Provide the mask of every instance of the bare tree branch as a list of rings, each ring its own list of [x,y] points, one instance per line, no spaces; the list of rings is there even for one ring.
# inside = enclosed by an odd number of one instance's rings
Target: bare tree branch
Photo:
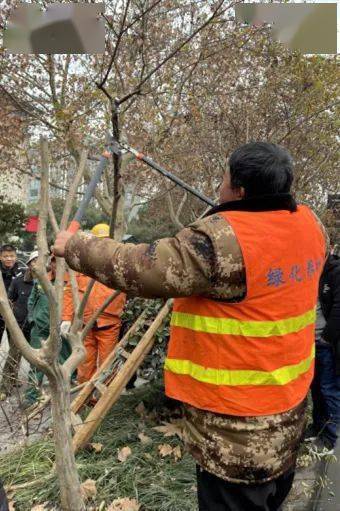
[[[60,128],[59,128],[55,126],[45,119],[43,114],[37,109],[35,109],[35,111],[27,109],[22,103],[18,101],[14,95],[10,92],[1,84],[0,83],[0,88],[8,95],[11,99],[22,111],[27,113],[28,115],[33,117],[37,119],[51,129],[55,131],[60,131]]]
[[[95,279],[91,279],[89,282],[85,292],[79,305],[76,310],[72,324],[68,335],[68,339],[70,343],[72,349],[72,353],[63,365],[63,370],[67,378],[71,378],[70,377],[75,369],[83,359],[85,355],[85,349],[83,345],[81,334],[81,330],[83,325],[83,316],[86,304],[95,283]],[[73,303],[79,303],[79,299]]]
[[[39,215],[39,227],[37,237],[37,243],[39,251],[39,255],[37,261],[32,266],[34,274],[38,277],[42,287],[48,298],[50,309],[50,325],[57,329],[59,317],[59,306],[55,289],[48,278],[46,270],[46,262],[49,252],[47,241],[46,232],[48,213],[49,196],[48,191],[49,163],[48,143],[46,139],[42,138],[40,140],[41,164],[41,189]],[[50,327],[50,335],[42,349],[45,350],[49,357],[56,358],[58,353],[58,346],[55,341],[55,334]]]
[[[87,151],[83,150],[81,153],[77,171],[72,183],[69,189],[68,195],[64,207],[64,209],[60,225],[61,230],[65,230],[67,226],[70,216],[72,208],[78,188],[83,177],[86,163],[87,159]]]
[[[333,102],[314,112],[308,116],[301,119],[289,130],[286,133],[277,143],[277,144],[281,144],[287,137],[291,135],[291,133],[297,129],[303,124],[322,113],[336,105],[340,103],[340,100],[336,100],[338,101]]]
[[[125,27],[123,33],[127,32],[133,25],[144,18],[144,16],[154,9],[157,5],[161,3],[164,0],[156,0],[153,4],[149,6],[146,10],[141,13],[131,22]]]
[[[57,95],[55,79],[55,65],[53,56],[50,53],[47,57],[47,66],[49,81],[52,98],[54,106],[57,109],[61,108],[60,107]]]
[[[103,195],[97,187],[95,191],[94,195],[99,204],[107,215],[111,214],[112,203],[108,198],[103,196]],[[91,174],[87,165],[85,166],[84,175],[85,180],[88,184],[91,178]]]
[[[0,311],[1,315],[5,321],[6,327],[9,331],[11,339],[23,355],[31,364],[36,366],[45,371],[46,367],[41,357],[41,350],[32,348],[27,341],[16,320],[9,302],[2,275],[0,271]]]
[[[171,194],[169,191],[166,196],[168,204],[169,209],[170,217],[172,221],[179,229],[183,229],[184,225],[179,221],[178,217],[175,212],[172,199]]]
[[[102,81],[98,84],[97,83],[98,88],[104,91],[103,88],[107,80],[112,68],[112,66],[117,56],[121,40],[124,32],[124,28],[131,0],[127,0],[122,19],[117,39],[110,62],[104,77]]]
[[[184,192],[184,194],[180,204],[177,211],[177,218],[179,219],[180,216],[183,208],[188,198],[188,193],[186,192]]]
[[[62,218],[60,224],[61,230],[65,230],[67,226],[69,219],[76,194],[78,188],[84,173],[84,171],[87,159],[87,151],[83,150],[80,155],[80,159],[77,171],[69,190],[64,207]],[[61,316],[61,312],[63,308],[64,286],[65,260],[63,259],[57,258],[57,274],[56,278],[55,289],[59,306],[59,320]]]
[[[48,210],[49,218],[54,234],[57,235],[60,229],[59,228],[52,205],[51,201],[49,198],[48,205]]]
[[[78,286],[76,278],[75,273],[71,268],[68,268],[68,270],[70,282],[74,307],[75,310],[79,310],[78,309],[80,305],[80,301],[78,291]]]
[[[128,24],[125,26],[126,19],[130,2],[130,0],[128,0],[125,8],[123,18],[118,35],[109,19],[105,15],[104,17],[108,24],[110,28],[114,33],[117,39],[108,68],[105,75],[103,80],[97,85],[111,100],[112,98],[102,89],[105,84],[111,71],[113,65],[115,65],[116,58],[121,40],[124,34],[133,26],[139,21],[143,19],[145,15],[154,9],[154,8],[164,0],[156,0],[155,2],[142,12]]]
[[[225,0],[220,0],[217,6],[214,10],[212,14],[207,18],[205,22],[196,29],[181,43],[172,51],[140,81],[133,91],[130,92],[117,101],[119,106],[120,105],[135,95],[140,93],[142,86],[162,67],[172,58],[201,31],[210,24],[213,19],[218,15],[220,9],[224,3]]]
[[[60,98],[60,103],[63,108],[65,105],[66,90],[67,84],[68,75],[70,63],[70,54],[68,54],[66,58],[65,66],[63,72],[62,82]]]
[[[85,292],[79,305],[75,313],[75,316],[71,329],[72,332],[75,332],[81,329],[83,322],[83,316],[85,308],[86,305],[91,292],[95,283],[95,279],[91,279],[89,282]]]

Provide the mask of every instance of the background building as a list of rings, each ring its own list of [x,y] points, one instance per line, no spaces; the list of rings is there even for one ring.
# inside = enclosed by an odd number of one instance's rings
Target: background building
[[[1,91],[0,100],[0,196],[4,202],[27,204],[27,189],[29,181],[29,176],[21,173],[18,169],[23,162],[24,154],[25,135],[27,124],[27,114],[5,92]]]

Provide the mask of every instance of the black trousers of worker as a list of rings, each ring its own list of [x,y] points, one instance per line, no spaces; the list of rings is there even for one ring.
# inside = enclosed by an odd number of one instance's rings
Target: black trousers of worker
[[[3,487],[1,480],[0,481],[0,511],[9,511],[8,503],[4,488]]]
[[[199,511],[282,511],[281,506],[290,491],[293,483],[295,472],[292,470],[267,483],[246,485],[247,484],[233,483],[221,479],[197,466],[197,484]]]

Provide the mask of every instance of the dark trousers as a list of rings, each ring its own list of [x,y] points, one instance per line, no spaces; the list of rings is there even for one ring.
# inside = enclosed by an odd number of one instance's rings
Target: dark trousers
[[[1,480],[0,479],[0,511],[9,511],[7,498],[6,497],[5,491],[2,484]]]
[[[311,388],[313,404],[313,424],[316,431],[330,442],[334,447],[337,439],[337,429],[340,423],[340,375],[336,375],[334,350],[330,344],[323,342],[316,342],[315,373]]]
[[[197,466],[197,484],[199,511],[282,511],[281,506],[291,489],[295,474],[292,470],[267,483],[246,485],[247,484],[233,483],[221,479]]]

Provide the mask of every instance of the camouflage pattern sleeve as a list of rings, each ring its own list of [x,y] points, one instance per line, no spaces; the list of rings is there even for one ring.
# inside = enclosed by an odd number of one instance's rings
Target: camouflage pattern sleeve
[[[91,235],[81,232],[73,236],[66,245],[65,259],[71,268],[98,280],[108,287],[121,290],[133,295],[150,298],[161,297],[177,297],[201,295],[213,298],[231,299],[243,295],[245,288],[245,281],[242,255],[236,238],[229,224],[220,215],[213,215],[204,219],[199,220],[188,227],[183,229],[174,237],[161,239],[149,244],[122,244],[110,239],[99,239]]]

